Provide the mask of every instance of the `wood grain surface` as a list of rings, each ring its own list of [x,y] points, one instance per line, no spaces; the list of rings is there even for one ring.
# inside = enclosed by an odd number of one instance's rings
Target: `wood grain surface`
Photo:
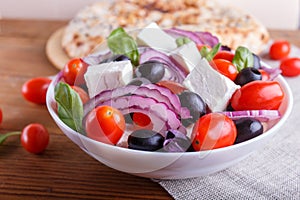
[[[94,199],[171,199],[170,195],[156,183],[149,179],[132,176],[109,168],[90,157],[81,150],[66,137],[62,133],[54,123],[45,106],[32,104],[24,100],[21,94],[22,83],[33,77],[54,75],[59,71],[49,63],[45,53],[45,47],[47,40],[52,33],[67,24],[66,22],[56,21],[43,21],[1,20],[0,25],[0,106],[3,112],[3,121],[0,127],[0,134],[10,131],[18,131],[28,124],[35,122],[44,124],[50,133],[50,143],[46,151],[41,155],[29,154],[22,148],[18,137],[10,137],[0,148],[0,199]],[[271,37],[285,39],[300,47],[299,31],[293,31],[271,30]]]

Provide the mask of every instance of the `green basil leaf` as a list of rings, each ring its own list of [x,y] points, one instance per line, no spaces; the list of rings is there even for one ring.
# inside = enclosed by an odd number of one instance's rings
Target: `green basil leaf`
[[[62,82],[60,82],[56,85],[55,90],[55,99],[57,102],[57,109],[59,118],[67,125],[74,130],[83,133],[82,121],[83,119],[83,105],[79,95],[67,84]]]
[[[239,46],[236,51],[232,62],[237,68],[239,72],[243,69],[249,67],[253,67],[254,63],[254,59],[253,55],[251,51],[245,47]]]
[[[126,33],[124,29],[120,27],[112,31],[108,38],[107,39],[108,46],[111,51],[115,54],[119,54],[126,55],[131,61],[133,65],[137,66],[139,63],[139,54],[136,41],[129,35]]]
[[[210,50],[209,49],[207,46],[203,46],[200,51],[201,56],[207,59],[207,61],[211,61],[215,56],[221,47],[221,43],[219,43],[216,45]]]
[[[180,37],[176,39],[176,43],[178,47],[183,46],[183,45],[188,43],[192,41],[188,38],[186,37]]]

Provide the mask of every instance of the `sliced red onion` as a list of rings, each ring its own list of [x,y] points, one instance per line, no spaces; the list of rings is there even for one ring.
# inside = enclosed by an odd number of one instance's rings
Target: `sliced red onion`
[[[151,98],[144,97],[135,95],[129,96],[124,96],[109,100],[101,103],[96,106],[104,105],[108,105],[113,107],[121,111],[123,115],[128,114],[132,112],[140,112],[145,114],[150,117],[150,118],[153,123],[153,130],[162,134],[165,134],[165,131],[171,129],[178,129],[181,127],[181,123],[176,113],[173,111],[167,108],[167,106],[163,103],[158,102]]]
[[[196,32],[190,31],[185,30],[176,28],[170,28],[172,29],[168,29],[164,31],[166,32],[170,35],[176,38],[181,37],[186,37],[190,39],[196,43],[197,45],[201,45],[206,43],[201,39],[203,38],[200,38]]]
[[[261,121],[265,122],[278,119],[281,118],[281,115],[279,111],[277,110],[248,110],[244,111],[229,111],[221,112],[230,118],[233,119],[237,119],[247,117],[251,117]]]
[[[147,61],[154,60],[164,63],[169,70],[172,75],[176,80],[172,80],[177,82],[182,83],[185,78],[187,75],[187,74],[182,66],[181,66],[176,62],[170,58],[170,57],[163,53],[149,48],[149,49],[143,52],[140,56],[140,63],[143,63]]]
[[[263,66],[261,66],[261,69],[268,73],[270,77],[269,80],[273,80],[280,75],[282,71],[281,70],[280,68],[271,68]]]
[[[86,63],[90,65],[96,65],[100,63],[104,60],[111,56],[112,56],[112,54],[108,48],[107,50],[103,51],[88,55],[88,56],[82,58],[82,60]]]
[[[210,45],[208,46],[213,47],[219,43],[219,39],[215,36],[213,35],[209,32],[195,32],[196,35],[200,38],[201,38],[201,39],[205,45]]]
[[[191,140],[186,135],[181,132],[177,130],[168,130],[166,134],[165,140],[163,145],[163,149],[167,152],[185,152],[189,150],[191,145]]]

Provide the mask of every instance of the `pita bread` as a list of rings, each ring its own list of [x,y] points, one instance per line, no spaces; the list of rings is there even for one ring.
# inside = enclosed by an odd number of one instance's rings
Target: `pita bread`
[[[142,28],[155,21],[162,28],[175,27],[196,31],[207,31],[217,36],[223,45],[226,45],[234,49],[241,45],[247,47],[254,52],[258,53],[262,51],[269,40],[269,34],[267,30],[257,19],[245,12],[236,8],[218,4],[215,0],[173,0],[171,4],[169,0],[116,0],[114,1],[104,1],[92,4],[82,9],[69,23],[65,29],[62,39],[62,47],[69,57],[80,57],[85,56],[93,51],[110,33],[114,29],[121,26],[127,29],[135,29]]]

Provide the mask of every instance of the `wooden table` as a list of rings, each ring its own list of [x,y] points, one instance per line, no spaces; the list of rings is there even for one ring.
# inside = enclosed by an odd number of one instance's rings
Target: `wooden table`
[[[45,106],[35,105],[24,100],[20,92],[22,84],[28,79],[39,76],[46,76],[53,75],[58,72],[48,61],[45,52],[45,45],[48,38],[54,31],[66,24],[66,22],[50,21],[38,21],[2,20],[0,23],[0,106],[2,109],[4,118],[0,128],[0,133],[22,130],[24,126],[30,123],[37,122],[45,125],[50,133],[50,143],[46,151],[41,155],[35,155],[28,153],[22,148],[18,137],[10,137],[0,148],[0,199],[122,199],[171,199],[170,195],[161,187],[157,184],[148,179],[125,174],[109,168],[90,157],[81,150],[66,137],[57,127],[50,116]],[[271,33],[272,38],[283,38],[288,40],[294,44],[300,47],[299,31],[288,31],[272,30]]]

